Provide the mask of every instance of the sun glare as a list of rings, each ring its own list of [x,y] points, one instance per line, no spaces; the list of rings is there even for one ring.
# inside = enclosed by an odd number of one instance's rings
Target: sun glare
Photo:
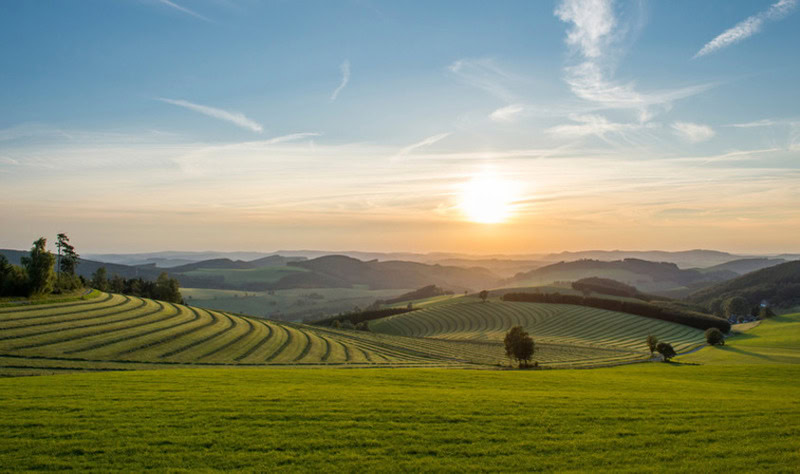
[[[514,198],[513,183],[493,175],[482,175],[474,178],[464,185],[461,194],[460,208],[468,220],[478,223],[492,224],[505,222],[512,215],[512,205]]]

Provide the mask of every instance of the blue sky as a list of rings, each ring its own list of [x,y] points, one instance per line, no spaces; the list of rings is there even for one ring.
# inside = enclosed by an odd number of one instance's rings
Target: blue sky
[[[794,238],[800,231],[800,60],[800,17],[797,0],[628,2],[601,0],[455,2],[188,0],[113,0],[36,1],[6,0],[0,6],[0,189],[3,246],[26,247],[37,235],[66,231],[93,251],[181,249],[258,250],[299,248],[530,253],[591,248],[711,248],[747,252],[798,251]],[[512,217],[493,226],[470,221],[465,195],[497,194],[497,188],[514,189],[501,203]]]

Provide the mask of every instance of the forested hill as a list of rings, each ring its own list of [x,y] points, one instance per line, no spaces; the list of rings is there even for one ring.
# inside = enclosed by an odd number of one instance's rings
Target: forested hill
[[[726,299],[737,296],[741,296],[747,299],[750,304],[755,305],[766,299],[771,306],[778,307],[789,307],[800,304],[800,261],[793,261],[752,272],[737,278],[696,292],[689,296],[689,300],[697,304],[708,305],[715,299]]]
[[[503,282],[503,286],[519,286],[547,284],[556,281],[573,281],[589,277],[607,278],[633,285],[645,292],[675,296],[685,296],[695,289],[737,277],[737,273],[726,270],[705,272],[694,269],[681,269],[675,263],[657,262],[629,258],[616,261],[582,260],[557,263],[519,274]]]

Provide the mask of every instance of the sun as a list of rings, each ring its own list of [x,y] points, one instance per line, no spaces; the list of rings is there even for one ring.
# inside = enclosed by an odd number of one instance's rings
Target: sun
[[[493,224],[505,222],[512,215],[514,196],[514,183],[490,174],[476,176],[465,184],[461,190],[460,203],[459,207],[469,221],[485,224]]]

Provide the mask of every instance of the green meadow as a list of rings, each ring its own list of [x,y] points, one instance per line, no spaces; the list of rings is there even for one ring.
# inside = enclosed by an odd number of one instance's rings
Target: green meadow
[[[784,353],[798,350],[800,314],[775,318],[730,339],[724,348],[706,348],[678,358],[674,364],[650,363],[586,370],[477,370],[410,368],[337,369],[333,368],[226,368],[146,370],[0,379],[0,426],[5,438],[0,447],[0,463],[5,469],[188,470],[406,471],[411,470],[460,471],[468,470],[647,471],[734,471],[795,472],[800,464],[800,366]]]

